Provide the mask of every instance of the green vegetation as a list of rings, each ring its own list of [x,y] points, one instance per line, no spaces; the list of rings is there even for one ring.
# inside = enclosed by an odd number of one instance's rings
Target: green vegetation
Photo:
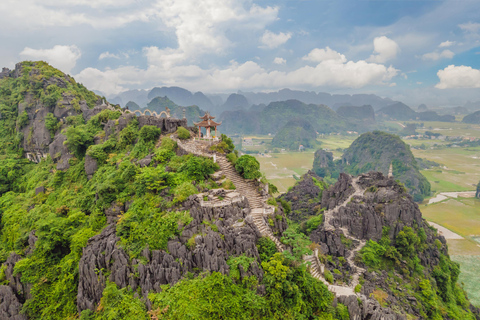
[[[267,134],[270,133],[275,133],[292,119],[298,118],[311,120],[311,125],[316,132],[324,133],[336,132],[346,130],[346,121],[327,106],[323,105],[306,104],[297,100],[288,100],[284,101],[272,102],[264,108],[258,110],[247,111],[243,110],[229,111],[225,111],[222,115],[222,130],[227,133]]]
[[[236,171],[240,174],[246,179],[256,179],[261,177],[261,174],[259,170],[260,169],[260,165],[258,161],[252,156],[248,155],[243,155],[236,160],[235,167]]]
[[[184,140],[189,139],[190,137],[190,132],[186,129],[182,127],[179,127],[177,130],[177,135],[179,139]]]
[[[424,268],[420,263],[419,255],[426,250],[430,250],[426,241],[426,233],[422,228],[414,229],[406,227],[397,234],[394,246],[388,235],[390,231],[384,226],[382,239],[378,243],[369,239],[366,246],[361,251],[361,256],[365,264],[372,270],[402,270],[404,281],[402,287],[407,288],[407,292],[399,293],[397,298],[401,299],[406,294],[414,295],[421,304],[421,312],[423,317],[431,319],[442,319],[444,315],[448,313],[449,317],[456,319],[471,319],[472,315],[466,310],[468,303],[464,291],[457,283],[459,272],[459,265],[444,255],[440,254],[440,263],[434,267],[432,271],[425,272]],[[377,290],[374,294],[381,305],[385,298],[383,291]]]

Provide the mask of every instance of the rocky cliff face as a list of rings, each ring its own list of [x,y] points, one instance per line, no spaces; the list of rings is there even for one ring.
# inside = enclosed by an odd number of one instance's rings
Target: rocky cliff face
[[[77,301],[78,312],[88,309],[94,310],[101,297],[107,280],[115,282],[118,287],[123,288],[129,285],[134,291],[139,287],[145,303],[150,306],[147,296],[149,292],[160,292],[160,286],[166,284],[174,284],[189,272],[196,273],[203,271],[229,273],[228,258],[234,256],[244,255],[258,259],[248,270],[243,270],[242,277],[253,275],[262,280],[263,272],[259,265],[259,257],[256,242],[260,236],[259,232],[250,220],[246,218],[250,210],[247,200],[237,193],[221,191],[225,198],[221,204],[211,205],[202,201],[204,195],[193,195],[184,203],[181,210],[189,210],[190,214],[193,219],[183,230],[180,236],[169,241],[167,251],[143,249],[139,259],[130,259],[119,243],[119,238],[116,234],[115,219],[108,220],[113,223],[108,226],[98,235],[90,239],[79,264],[79,281]],[[116,207],[113,211],[118,212],[125,208]],[[114,215],[107,213],[110,217]]]
[[[319,176],[318,176],[312,171],[308,171],[288,192],[280,196],[279,198],[290,203],[291,210],[288,214],[288,218],[296,222],[300,222],[305,220],[310,216],[318,214],[321,209],[321,202],[323,190],[326,188],[326,185]]]
[[[357,177],[355,184],[360,191],[355,190],[352,177],[346,174],[341,174],[337,183],[322,193],[321,207],[325,209],[324,214],[329,226],[324,222],[310,234],[310,239],[320,246],[325,267],[333,276],[335,285],[352,283],[352,275],[359,273],[358,293],[363,302],[358,304],[357,299],[341,297],[340,301],[347,305],[352,319],[406,319],[406,314],[421,318],[429,314],[423,303],[422,289],[410,289],[418,286],[419,278],[436,285],[440,295],[443,290],[454,290],[456,280],[448,286],[442,287],[443,276],[436,276],[442,270],[453,278],[457,267],[449,261],[447,248],[445,239],[430,228],[423,218],[418,206],[402,186],[377,171]],[[376,267],[365,262],[374,246],[370,241],[382,244],[388,253],[376,253],[374,257],[387,262],[381,267]],[[377,306],[375,312],[366,312],[366,305]],[[468,303],[463,307],[468,307],[478,315],[478,311]],[[406,234],[410,235],[406,241]]]

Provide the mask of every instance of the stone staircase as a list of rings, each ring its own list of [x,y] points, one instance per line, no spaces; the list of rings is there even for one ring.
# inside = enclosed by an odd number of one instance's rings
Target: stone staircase
[[[282,252],[285,250],[284,245],[274,236],[270,227],[266,222],[264,218],[265,213],[268,206],[266,203],[266,198],[262,197],[258,191],[256,186],[253,181],[246,180],[241,176],[223,154],[215,154],[215,159],[225,177],[232,181],[236,188],[236,191],[247,198],[251,209],[250,215],[255,225],[260,232],[262,236],[267,237],[275,243],[278,251]],[[187,140],[181,140],[172,135],[171,138],[176,141],[178,146],[185,151],[200,156],[214,158],[214,154],[207,153],[202,144],[191,139]]]
[[[274,236],[270,227],[266,222],[264,218],[267,207],[266,199],[260,195],[254,182],[244,179],[235,169],[232,164],[228,161],[224,155],[208,153],[202,144],[191,139],[187,140],[181,140],[172,135],[171,138],[176,141],[178,146],[185,151],[200,156],[214,158],[219,165],[225,177],[232,181],[236,188],[236,191],[247,198],[251,209],[250,215],[255,225],[262,235],[267,237],[275,243],[278,251],[283,252],[285,249],[284,245]],[[355,271],[351,285],[347,286],[332,285],[327,282],[324,277],[325,266],[318,260],[318,250],[312,255],[303,256],[304,261],[309,264],[309,270],[312,276],[327,285],[328,289],[340,296],[346,296],[357,295],[354,291],[355,286],[359,283],[359,276],[366,270],[356,266],[354,262],[355,254],[363,248],[367,242],[360,240],[360,244],[352,250],[346,260]],[[355,192],[350,196],[341,204],[332,209],[328,210],[324,213],[326,231],[334,231],[335,229],[331,222],[335,213],[342,207],[344,207],[351,201],[354,196],[362,195],[364,191],[357,184],[358,178],[354,178],[352,182]],[[352,237],[346,228],[340,228],[347,238],[358,241],[358,239]]]

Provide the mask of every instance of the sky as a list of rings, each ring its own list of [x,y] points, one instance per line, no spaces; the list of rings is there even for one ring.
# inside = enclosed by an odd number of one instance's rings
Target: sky
[[[157,86],[180,86],[193,92],[220,93],[243,91],[273,91],[285,88],[334,93],[371,93],[401,101],[414,106],[424,103],[430,106],[457,106],[469,101],[480,101],[480,0],[430,0],[426,1],[404,0],[301,0],[289,1],[249,0],[1,0],[0,41],[0,65],[11,68],[21,60],[43,60],[71,75],[90,89],[100,91],[110,97],[128,89],[147,89]]]

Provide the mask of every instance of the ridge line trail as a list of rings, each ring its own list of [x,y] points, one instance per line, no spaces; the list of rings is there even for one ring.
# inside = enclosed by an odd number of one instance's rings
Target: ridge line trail
[[[327,284],[329,290],[341,295],[357,295],[354,290],[358,284],[360,275],[367,271],[363,268],[356,266],[354,260],[355,254],[361,250],[365,246],[366,242],[365,240],[360,240],[352,236],[345,227],[338,228],[341,230],[346,238],[361,242],[353,249],[349,250],[350,252],[346,260],[350,266],[355,272],[353,275],[351,285],[347,286],[332,285],[328,284],[322,275],[324,271],[324,267],[315,255],[311,256],[305,256],[304,260],[312,263],[311,273],[316,278]],[[356,182],[360,179],[356,177],[352,179],[352,185],[355,191],[342,203],[324,212],[325,223],[324,221],[325,231],[329,231],[333,232],[335,228],[331,223],[334,215],[340,208],[344,207],[356,196],[362,196],[365,190],[361,188]]]
[[[283,252],[285,250],[284,246],[274,235],[269,225],[265,222],[264,215],[266,202],[259,193],[256,186],[251,182],[241,177],[232,164],[226,158],[224,154],[217,154],[216,159],[225,177],[231,180],[236,187],[236,191],[246,197],[250,205],[251,210],[249,215],[252,219],[256,227],[262,235],[267,237],[274,242],[279,252]],[[357,295],[354,290],[359,281],[359,276],[367,270],[356,266],[354,262],[355,253],[360,251],[365,245],[367,241],[357,239],[350,235],[346,228],[342,227],[340,229],[346,238],[360,242],[355,249],[351,250],[346,260],[351,267],[355,272],[350,286],[331,285],[325,279],[323,275],[325,268],[318,259],[316,254],[303,257],[303,260],[309,264],[309,271],[313,277],[327,285],[328,289],[340,296],[346,296]],[[342,203],[324,213],[325,221],[325,231],[334,231],[335,229],[331,223],[333,216],[341,208],[346,206],[354,196],[359,196],[363,195],[364,190],[359,187],[357,183],[359,178],[357,177],[352,179],[352,185],[356,192],[351,195]],[[198,150],[200,145],[191,140],[184,142],[174,136],[170,137],[185,151],[201,156],[210,157],[214,156],[202,150]]]

